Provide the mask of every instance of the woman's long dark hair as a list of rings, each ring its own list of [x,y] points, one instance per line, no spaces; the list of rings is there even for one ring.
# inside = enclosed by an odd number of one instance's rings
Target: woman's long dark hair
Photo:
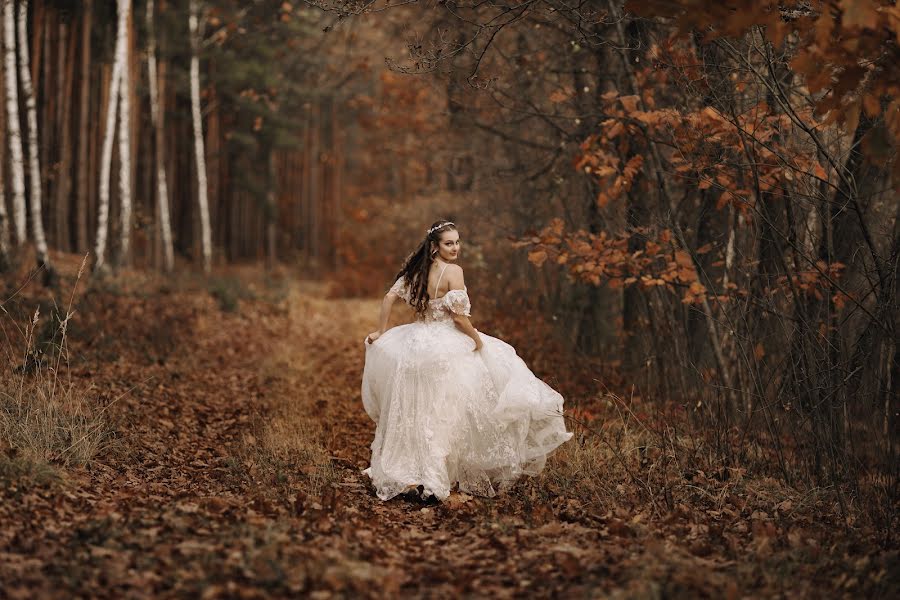
[[[430,252],[431,241],[439,245],[441,234],[446,231],[453,230],[457,231],[456,226],[450,221],[445,219],[434,222],[429,229],[425,237],[414,252],[410,254],[404,262],[402,267],[394,279],[403,277],[410,293],[410,303],[418,314],[424,315],[430,298],[427,290],[430,267],[434,260]]]

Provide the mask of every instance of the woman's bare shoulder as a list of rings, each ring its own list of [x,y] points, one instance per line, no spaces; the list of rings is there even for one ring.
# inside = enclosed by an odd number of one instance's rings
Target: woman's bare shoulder
[[[451,289],[461,289],[464,285],[464,276],[462,267],[456,264],[449,264],[446,269],[446,273],[448,284]]]

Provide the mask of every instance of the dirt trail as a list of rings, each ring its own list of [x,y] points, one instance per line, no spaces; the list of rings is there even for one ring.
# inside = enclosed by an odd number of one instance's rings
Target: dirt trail
[[[523,478],[510,494],[492,500],[455,494],[444,504],[423,504],[398,497],[384,503],[376,497],[367,477],[359,472],[368,465],[374,425],[362,409],[359,386],[364,358],[363,338],[373,329],[380,306],[378,301],[330,300],[295,292],[292,300],[291,339],[304,342],[286,344],[290,365],[302,365],[297,383],[298,396],[312,399],[330,454],[339,460],[339,497],[333,501],[333,522],[327,518],[328,535],[319,535],[318,542],[338,550],[337,574],[356,592],[394,593],[398,592],[440,596],[461,594],[492,597],[608,594],[617,588],[627,596],[651,593],[657,584],[643,581],[640,576],[662,564],[651,556],[679,552],[659,541],[645,546],[646,539],[638,543],[633,529],[617,519],[613,524],[598,516],[584,521],[565,511],[566,499],[550,503],[534,480]],[[732,585],[715,560],[706,560],[703,584],[709,591],[730,589]],[[373,588],[365,585],[370,577],[377,583]],[[352,567],[345,570],[340,561],[348,561]]]
[[[237,312],[223,312],[205,289],[148,294],[98,294],[82,312],[84,320],[73,332],[74,377],[91,382],[111,406],[119,442],[100,455],[91,467],[69,471],[63,484],[46,486],[0,477],[0,598],[104,598],[184,597],[201,598],[460,596],[475,597],[738,597],[771,593],[772,582],[790,581],[791,596],[815,595],[813,577],[792,579],[775,555],[748,555],[744,546],[731,547],[690,516],[676,515],[652,524],[612,507],[603,514],[532,479],[524,479],[508,494],[492,500],[455,495],[445,504],[424,504],[399,498],[382,503],[360,471],[367,465],[374,426],[362,409],[359,390],[364,354],[363,340],[378,318],[377,300],[327,300],[320,285],[294,281],[269,300],[244,300]],[[817,569],[829,573],[834,563],[810,557]]]
[[[379,301],[326,301],[309,295],[295,294],[292,304],[292,328],[297,334],[288,337],[301,340],[301,332],[307,332],[304,343],[288,345],[293,365],[306,365],[297,388],[314,400],[330,454],[340,460],[339,497],[336,501],[334,528],[349,528],[350,536],[342,536],[341,553],[368,577],[374,577],[383,591],[415,592],[429,595],[466,594],[500,596],[528,593],[549,593],[580,587],[605,574],[605,555],[596,551],[599,530],[560,521],[545,507],[523,515],[521,501],[489,500],[454,494],[446,505],[424,504],[399,498],[383,503],[374,494],[367,477],[359,472],[368,465],[374,425],[362,409],[359,386],[364,360],[363,338],[374,328],[380,305]],[[335,382],[339,382],[340,393],[335,393]],[[354,578],[353,570],[343,574]]]

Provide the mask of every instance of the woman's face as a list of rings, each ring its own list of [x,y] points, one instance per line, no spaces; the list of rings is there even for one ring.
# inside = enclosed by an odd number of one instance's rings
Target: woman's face
[[[438,257],[447,262],[454,261],[458,258],[460,247],[459,233],[454,230],[446,230],[440,234],[440,241],[437,247]]]

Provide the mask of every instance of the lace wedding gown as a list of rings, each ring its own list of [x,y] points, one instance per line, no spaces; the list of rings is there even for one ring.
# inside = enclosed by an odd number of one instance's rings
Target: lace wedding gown
[[[424,317],[418,316],[415,322],[390,328],[373,343],[365,343],[365,362],[361,389],[364,408],[376,424],[370,466],[362,472],[370,476],[379,498],[386,500],[422,484],[423,495],[446,499],[457,481],[460,491],[485,496],[494,496],[523,474],[535,475],[543,468],[548,454],[573,436],[566,431],[562,415],[563,397],[533,374],[509,343],[479,332],[484,347],[474,353],[475,342],[455,326],[451,313],[469,315],[471,307],[467,289],[450,291],[440,298],[431,299]],[[409,303],[410,296],[402,277],[390,289]]]

